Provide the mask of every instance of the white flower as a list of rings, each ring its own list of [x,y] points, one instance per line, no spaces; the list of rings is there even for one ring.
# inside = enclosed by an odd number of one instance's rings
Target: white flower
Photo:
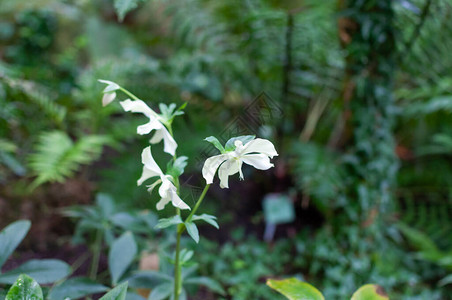
[[[274,166],[270,161],[271,158],[278,155],[273,144],[270,141],[263,139],[251,137],[251,141],[248,141],[250,137],[245,137],[246,144],[244,146],[241,139],[242,137],[232,139],[226,145],[234,143],[235,149],[228,151],[224,150],[220,144],[218,148],[222,151],[222,154],[208,158],[205,162],[202,171],[203,176],[207,184],[211,184],[218,168],[218,175],[220,179],[220,188],[228,188],[228,176],[238,173],[243,181],[242,164],[243,162],[256,168],[262,170],[266,170]],[[214,142],[218,142],[216,138]],[[219,143],[213,144],[217,146]]]
[[[161,123],[161,117],[150,108],[141,100],[137,100],[133,101],[128,99],[119,103],[122,104],[121,105],[125,111],[130,111],[136,113],[141,113],[148,117],[150,121],[148,123],[141,125],[137,127],[137,133],[141,135],[147,134],[154,130],[156,131],[153,137],[151,138],[150,143],[154,144],[159,143],[163,138],[164,144],[164,151],[174,156],[178,145],[165,126]]]
[[[120,89],[120,86],[112,81],[98,79],[99,82],[107,84],[107,86],[103,91],[104,95],[102,99],[102,103],[104,107],[105,106],[112,102],[116,97],[116,90]]]
[[[168,202],[172,202],[173,206],[177,207],[181,209],[190,209],[190,207],[179,197],[177,193],[177,189],[174,185],[170,180],[172,177],[163,173],[153,158],[151,152],[151,147],[149,146],[143,150],[142,155],[143,170],[142,175],[136,184],[141,185],[145,181],[150,178],[158,176],[161,177],[156,182],[149,186],[148,192],[151,192],[157,185],[161,183],[159,190],[159,194],[161,199],[156,206],[158,210],[162,210]]]

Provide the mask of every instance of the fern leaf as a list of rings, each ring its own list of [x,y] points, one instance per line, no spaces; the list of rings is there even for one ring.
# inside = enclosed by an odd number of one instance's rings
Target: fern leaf
[[[65,132],[59,131],[54,131],[41,134],[35,147],[35,152],[29,156],[29,165],[32,171],[37,177],[32,184],[32,189],[46,182],[61,182],[68,178],[73,176],[82,164],[88,164],[98,158],[102,151],[102,146],[109,141],[107,137],[103,136],[94,135],[83,137],[75,143],[71,139]]]

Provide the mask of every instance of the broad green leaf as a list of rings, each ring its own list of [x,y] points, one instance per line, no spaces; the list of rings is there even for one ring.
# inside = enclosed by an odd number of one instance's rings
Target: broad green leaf
[[[170,175],[174,177],[178,177],[184,173],[184,170],[187,164],[187,161],[188,157],[184,156],[179,156],[174,162],[172,161],[169,162],[167,166],[167,174]]]
[[[163,283],[163,284],[156,286],[158,287],[153,288],[148,298],[148,300],[162,300],[167,298],[172,294],[173,290],[173,285],[170,283]]]
[[[133,273],[128,279],[130,287],[137,288],[152,288],[157,286],[163,283],[173,282],[173,278],[170,276],[164,273],[156,271],[140,271]]]
[[[50,293],[49,299],[54,300],[59,300],[67,298],[74,299],[78,299],[90,295],[106,291],[109,289],[105,286],[85,277],[75,277],[77,278],[72,278],[65,281],[61,284],[53,288]]]
[[[30,226],[31,226],[31,222],[27,220],[23,220],[21,221],[17,221],[11,224],[5,228],[0,232],[0,269],[8,258],[17,247],[23,239],[29,230]]]
[[[40,284],[45,284],[52,283],[61,279],[69,275],[71,271],[71,269],[69,265],[62,261],[53,259],[43,259],[41,260],[31,260],[14,269],[10,271],[0,275],[0,283],[7,284],[13,284],[17,278],[21,274],[26,274],[30,276],[36,280]]]
[[[221,153],[224,153],[225,151],[224,147],[221,144],[216,137],[212,136],[205,138],[204,140],[210,143],[216,147]]]
[[[119,20],[122,22],[126,14],[137,7],[140,0],[115,0],[114,2],[114,6],[118,15]]]
[[[43,294],[41,289],[38,283],[32,278],[24,274],[21,274],[14,284],[10,289],[7,294],[5,300],[43,300]]]
[[[199,232],[197,227],[195,223],[191,222],[185,222],[185,225],[188,233],[193,239],[197,244],[199,241]]]
[[[155,228],[160,229],[166,228],[171,226],[183,223],[183,222],[180,216],[178,215],[177,215],[170,218],[163,218],[159,220],[157,226],[156,224]]]
[[[115,203],[111,195],[103,193],[98,193],[96,196],[96,200],[95,200],[97,208],[97,210],[102,218],[102,219],[107,220],[115,211]]]
[[[126,300],[145,300],[145,298],[144,298],[138,294],[131,292],[127,292],[126,296]]]
[[[113,285],[115,285],[127,269],[132,262],[134,258],[137,253],[137,246],[132,233],[130,232],[126,232],[113,242],[109,254],[109,259],[108,257],[110,274],[111,276]]]
[[[234,137],[230,139],[226,142],[225,147],[224,147],[226,151],[230,151],[235,150],[235,144],[234,146],[235,141],[241,141],[243,144],[244,145],[249,142],[253,140],[255,137],[255,135],[246,135],[248,136],[244,136]]]
[[[219,226],[215,219],[216,219],[216,217],[212,215],[207,214],[203,214],[201,215],[194,215],[192,219],[192,221],[202,220],[216,228],[219,229]]]
[[[351,299],[352,300],[389,300],[389,299],[386,293],[382,287],[378,285],[370,284],[366,284],[358,289],[353,295]]]
[[[221,285],[216,281],[210,278],[206,277],[191,277],[193,278],[186,279],[183,284],[190,284],[201,285],[205,286],[210,290],[219,294],[224,295],[225,295],[225,292]]]
[[[449,275],[440,280],[438,283],[439,286],[444,286],[452,283],[452,274]]]
[[[291,300],[323,300],[325,299],[321,292],[311,285],[305,282],[303,282],[295,278],[288,278],[290,279],[279,280],[275,280],[271,279],[267,280],[267,285],[285,296]]]
[[[98,300],[125,300],[127,293],[128,282],[124,282],[113,289],[106,294]]]

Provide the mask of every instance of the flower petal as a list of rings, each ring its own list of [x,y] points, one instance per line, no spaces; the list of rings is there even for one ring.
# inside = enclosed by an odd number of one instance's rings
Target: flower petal
[[[177,194],[177,190],[175,186],[165,177],[161,175],[161,178],[163,182],[159,189],[159,193],[162,198],[157,204],[157,209],[163,209],[164,206],[171,201],[173,205],[173,206],[177,207],[181,209],[190,209],[190,207],[184,202],[182,200]]]
[[[151,118],[149,122],[145,124],[141,125],[137,127],[137,133],[141,135],[147,134],[151,132],[153,130],[158,130],[162,128],[163,126],[159,121],[154,118]]]
[[[169,189],[168,194],[170,196],[173,206],[177,207],[181,209],[189,209],[190,211],[190,207],[178,196],[176,188],[173,186],[174,187]]]
[[[107,93],[120,89],[120,86],[114,82],[111,81],[98,79],[98,81],[102,83],[107,84],[107,87],[102,91],[105,93]]]
[[[161,130],[157,130],[153,136],[150,140],[149,142],[152,144],[156,144],[160,142],[163,138],[163,131]]]
[[[150,122],[144,124],[137,127],[137,133],[141,135],[147,134],[153,130],[157,130],[156,131],[153,137],[149,142],[153,144],[160,142],[163,138],[164,142],[164,151],[174,156],[178,146],[176,142],[164,125],[157,120],[158,119],[151,118]]]
[[[273,157],[278,155],[273,144],[269,141],[264,139],[257,138],[253,140],[244,145],[243,149],[241,154],[256,153],[262,153],[273,158]]]
[[[157,115],[146,103],[141,100],[137,100],[133,101],[129,99],[119,102],[125,111],[130,111],[134,113],[142,113],[148,117],[150,118],[152,117],[156,117]]]
[[[111,92],[109,93],[104,93],[102,100],[102,104],[104,107],[112,102],[116,97],[116,93],[115,92]]]
[[[221,163],[222,163],[229,158],[227,154],[220,154],[222,155],[218,155],[208,158],[205,162],[202,170],[202,174],[207,184],[211,184],[213,183],[213,179],[216,172]]]
[[[141,177],[137,180],[137,185],[140,186],[143,182],[152,177],[159,176],[155,172],[147,168],[145,167],[147,166],[143,166],[143,169]]]
[[[151,185],[147,185],[147,189],[148,188],[147,190],[151,195],[155,187],[161,183],[162,183],[162,180],[160,179],[156,181],[152,184]]]
[[[223,188],[229,188],[228,183],[228,177],[238,172],[241,168],[242,162],[239,160],[233,159],[229,159],[221,165],[219,169],[218,173],[220,180],[220,187]]]
[[[142,151],[142,163],[144,164],[145,168],[154,173],[155,175],[152,176],[159,176],[163,175],[163,173],[157,164],[152,156],[151,151],[151,147],[149,146]]]
[[[171,201],[170,197],[166,197],[164,198],[160,198],[162,199],[158,202],[156,206],[157,210],[162,210],[166,205],[168,203]]]
[[[175,140],[174,139],[165,127],[163,127],[163,128],[159,130],[163,136],[164,144],[164,152],[171,154],[173,157],[175,154],[176,150],[178,146]]]
[[[243,162],[256,168],[262,170],[266,170],[274,166],[270,161],[269,157],[265,154],[247,154],[249,155],[245,155],[241,158]]]

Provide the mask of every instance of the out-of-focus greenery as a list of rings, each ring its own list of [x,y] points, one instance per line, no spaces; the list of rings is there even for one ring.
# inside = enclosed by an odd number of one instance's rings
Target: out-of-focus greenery
[[[64,182],[71,177],[93,183],[93,191],[110,193],[130,220],[132,209],[153,209],[156,198],[135,187],[140,172],[139,155],[146,141],[138,141],[134,135],[141,118],[120,115],[117,102],[102,109],[99,78],[119,82],[155,108],[157,102],[188,104],[185,116],[173,125],[180,152],[189,157],[187,184],[196,194],[197,178],[204,148],[201,142],[206,136],[222,134],[224,139],[232,129],[273,139],[281,155],[271,176],[274,187],[255,180],[259,190],[282,192],[294,187],[297,192],[295,206],[303,212],[307,207],[320,213],[322,219],[314,226],[303,228],[292,238],[277,239],[272,247],[254,237],[228,241],[220,246],[215,242],[200,244],[199,273],[216,279],[233,299],[268,298],[265,278],[299,275],[321,289],[327,299],[348,297],[361,285],[369,281],[381,285],[393,299],[445,299],[451,291],[445,280],[451,271],[447,258],[451,245],[452,125],[452,29],[450,0],[347,1],[305,1],[105,0],[3,0],[0,6],[0,185],[0,201],[43,201],[41,193],[25,194],[23,186],[36,187],[35,191],[46,191],[54,181]],[[79,223],[77,238],[95,244],[95,233],[102,228],[108,245],[115,237],[105,229],[117,230],[114,216],[102,216],[99,202],[97,208],[74,208],[78,217],[89,221]],[[265,124],[250,122],[250,112],[243,112],[263,90],[272,102],[272,113],[263,118]],[[231,210],[220,217],[220,222],[237,219],[237,215],[251,219],[238,224],[259,223],[260,214],[246,215],[261,208],[258,202],[244,213]],[[214,191],[206,205],[214,211],[222,207],[217,201],[231,195]],[[20,212],[11,212],[8,218],[17,218]],[[138,239],[141,248],[151,247]]]

